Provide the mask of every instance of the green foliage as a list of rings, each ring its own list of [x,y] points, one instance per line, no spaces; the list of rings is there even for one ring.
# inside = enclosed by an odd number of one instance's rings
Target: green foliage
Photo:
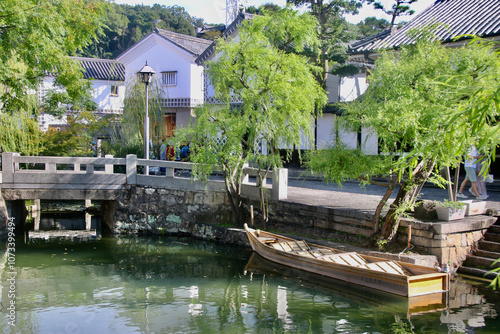
[[[489,271],[488,270],[488,274],[496,274],[495,278],[490,282],[489,287],[493,289],[494,290],[496,290],[497,286],[500,286],[500,278],[499,280],[500,274],[500,267],[496,267],[498,268],[494,268]],[[497,265],[500,261],[500,259],[497,259],[492,265],[492,266]]]
[[[301,0],[291,0],[287,2],[299,7],[307,5],[310,10],[310,14],[316,18],[318,23],[318,31],[320,43],[316,49],[308,49],[306,53],[322,71],[316,73],[316,80],[325,88],[327,78],[332,66],[337,63],[345,63],[347,59],[346,52],[346,46],[354,37],[354,33],[349,23],[348,24],[342,15],[349,13],[356,14],[359,7],[361,7],[362,1],[352,0],[332,0],[328,1],[318,0],[311,1]]]
[[[41,142],[41,148],[40,155],[47,156],[92,156],[94,152],[92,151],[91,147],[94,136],[99,133],[108,128],[111,123],[107,118],[98,118],[91,112],[80,112],[67,119],[68,126],[60,131],[52,128],[42,135]]]
[[[432,171],[448,166],[454,167],[462,161],[470,146],[474,145],[489,158],[494,155],[496,145],[500,142],[498,120],[500,63],[497,51],[492,53],[492,44],[475,42],[458,48],[447,48],[432,40],[431,35],[423,30],[421,39],[413,45],[404,46],[398,51],[381,51],[381,57],[376,61],[375,69],[370,75],[370,85],[362,97],[346,106],[346,113],[340,119],[344,128],[356,132],[362,127],[372,129],[378,136],[380,155],[394,157],[384,174],[395,173],[401,185],[398,195],[386,214],[382,231],[383,238],[393,238],[402,213],[417,197],[420,186],[428,180],[442,182],[440,178],[429,178]],[[346,168],[345,164],[340,163],[336,153],[329,169]],[[358,160],[350,162],[354,166],[367,163],[360,156]],[[340,182],[348,177],[336,171],[336,177]],[[322,166],[327,166],[328,162],[323,162]]]
[[[361,21],[356,25],[358,32],[358,38],[361,39],[372,36],[376,34],[381,32],[386,29],[391,25],[387,20],[383,19],[378,19],[375,17],[367,17],[366,19]]]
[[[403,47],[397,54],[393,52],[383,52],[381,58],[376,61],[376,69],[370,76],[370,85],[363,97],[356,102],[347,106],[348,114],[344,119],[346,126],[357,129],[361,125],[374,129],[379,137],[379,145],[381,153],[400,157],[394,168],[402,176],[406,171],[410,175],[421,159],[436,160],[439,166],[455,166],[461,162],[470,145],[475,144],[483,153],[488,151],[486,143],[492,143],[495,139],[492,122],[498,113],[496,109],[488,109],[492,114],[476,115],[474,124],[466,115],[465,109],[472,107],[469,100],[480,95],[472,93],[474,87],[482,87],[492,93],[498,86],[498,73],[500,66],[497,54],[491,52],[491,45],[472,44],[459,48],[445,48],[434,42],[424,39],[414,45]]]
[[[67,56],[75,53],[90,43],[96,36],[101,26],[104,13],[105,2],[101,0],[72,0],[46,1],[40,2],[36,0],[5,0],[0,3],[0,43],[2,47],[0,53],[0,84],[8,88],[0,92],[1,111],[6,111],[26,109],[24,97],[28,89],[36,89],[40,78],[44,77],[48,72],[56,75],[55,85],[66,89],[66,96],[72,104],[89,97],[86,83],[81,80],[83,76],[77,62],[72,60]]]
[[[442,200],[444,201],[436,201],[435,204],[437,207],[441,207],[455,209],[463,209],[466,205],[465,203],[461,202],[452,201],[446,200]]]
[[[28,112],[20,111],[18,112],[13,112],[12,114],[0,113],[0,152],[21,152],[28,155],[38,155],[40,148],[40,139],[41,133],[36,119]]]
[[[2,151],[14,151],[26,154],[37,154],[39,149],[40,137],[36,124],[36,117],[40,110],[35,92],[41,79],[49,73],[55,76],[54,84],[55,89],[43,105],[44,112],[56,114],[60,111],[59,103],[70,103],[75,109],[91,105],[90,82],[84,81],[79,63],[68,57],[92,42],[101,28],[106,5],[103,0],[70,0],[48,1],[26,0],[5,0],[0,2],[0,131],[2,138]]]
[[[275,14],[256,17],[250,21],[245,21],[240,28],[238,41],[218,41],[216,59],[210,62],[207,71],[220,104],[205,106],[196,110],[196,122],[186,129],[178,129],[176,135],[178,142],[187,141],[191,142],[191,161],[200,163],[194,171],[199,178],[211,171],[213,165],[221,164],[226,180],[228,191],[238,197],[243,165],[248,162],[256,163],[264,169],[281,166],[282,162],[277,149],[279,146],[293,148],[312,138],[311,118],[326,103],[326,94],[316,81],[312,73],[316,68],[307,63],[306,58],[285,51],[289,46],[300,52],[307,46],[317,44],[315,20],[307,14],[301,15],[290,9],[285,9]],[[267,147],[266,154],[262,156],[257,146],[260,141]],[[235,104],[230,102],[236,97],[241,103]]]
[[[246,8],[246,13],[254,14],[259,15],[265,15],[265,13],[276,12],[280,11],[281,7],[278,5],[271,3],[265,3],[257,8],[254,6],[250,6]]]
[[[95,40],[92,44],[85,48],[81,55],[88,57],[107,58],[111,59],[115,58],[133,45],[152,32],[155,27],[184,34],[193,36],[195,33],[194,26],[203,26],[203,20],[192,17],[186,12],[184,8],[176,5],[172,6],[166,6],[158,4],[152,6],[142,5],[129,6],[131,5],[110,3],[107,9],[107,17],[103,31],[99,35],[99,40]],[[162,20],[160,21],[155,24],[156,20]]]
[[[344,182],[349,180],[356,179],[368,180],[373,177],[385,174],[390,168],[392,161],[390,157],[380,155],[376,156],[363,154],[362,149],[352,149],[348,147],[340,141],[337,145],[328,149],[312,150],[308,151],[306,155],[305,164],[306,168],[316,172],[321,173],[328,182],[335,182],[340,185]]]

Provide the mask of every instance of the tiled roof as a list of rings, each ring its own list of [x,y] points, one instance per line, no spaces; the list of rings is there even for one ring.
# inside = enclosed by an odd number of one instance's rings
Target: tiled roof
[[[436,2],[418,15],[401,28],[393,31],[387,30],[376,35],[354,43],[349,46],[349,53],[354,54],[368,52],[381,49],[396,48],[402,45],[410,44],[414,41],[407,35],[408,31],[414,28],[421,28],[436,23],[442,24],[434,31],[436,38],[444,42],[449,42],[458,36],[466,34],[471,34],[483,37],[490,37],[500,35],[500,0],[437,0]]]
[[[255,15],[241,12],[239,14],[233,22],[229,25],[227,27],[224,31],[221,37],[225,39],[233,33],[241,23],[243,20],[247,19],[251,20]],[[213,41],[200,56],[196,59],[196,63],[199,65],[201,64],[210,57],[213,53],[215,49],[216,43],[216,41]]]
[[[159,35],[176,45],[185,50],[198,57],[208,47],[209,47],[212,42],[213,41],[182,34],[166,30],[160,29],[156,29],[155,32]]]
[[[115,60],[101,59],[89,58],[75,57],[71,58],[78,60],[82,66],[85,79],[105,80],[118,81],[125,81],[125,68],[123,64]]]

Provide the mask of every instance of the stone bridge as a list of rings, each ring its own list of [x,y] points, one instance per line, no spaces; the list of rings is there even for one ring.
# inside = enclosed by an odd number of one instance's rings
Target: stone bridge
[[[0,176],[0,183],[2,196],[5,203],[8,217],[20,216],[19,212],[24,206],[24,200],[86,200],[86,205],[90,205],[90,201],[94,200],[107,201],[114,201],[134,187],[150,188],[181,192],[188,192],[221,193],[223,197],[226,193],[225,185],[220,173],[216,169],[208,181],[192,180],[191,174],[194,164],[186,162],[179,162],[139,159],[134,155],[129,155],[125,158],[118,158],[108,155],[104,157],[60,157],[20,156],[19,154],[6,152],[2,154],[2,172]],[[287,198],[287,191],[288,173],[287,169],[280,169],[276,172],[269,172],[268,176],[272,181],[268,183],[265,180],[265,186],[271,199],[279,201]],[[246,167],[244,171],[244,177],[241,191],[243,197],[255,199],[259,197],[259,188],[255,180],[259,169]]]

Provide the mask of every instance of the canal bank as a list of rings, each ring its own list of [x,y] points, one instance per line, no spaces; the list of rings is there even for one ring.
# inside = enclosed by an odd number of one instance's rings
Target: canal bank
[[[373,229],[373,214],[377,205],[385,191],[385,187],[373,186],[360,187],[359,183],[347,182],[341,187],[323,182],[317,178],[304,177],[302,173],[291,171],[288,180],[288,198],[277,201],[269,201],[269,219],[265,225],[261,223],[259,210],[255,208],[255,223],[257,227],[314,240],[336,241],[334,247],[351,247],[346,245],[363,245]],[[101,200],[102,230],[117,234],[123,233],[168,234],[184,234],[206,239],[239,244],[241,240],[246,238],[236,237],[225,240],[219,227],[229,226],[231,221],[228,201],[224,191],[198,187],[194,190],[182,189],[174,190],[152,185],[150,186],[129,186],[118,193],[115,200]],[[412,236],[409,240],[414,252],[434,256],[432,263],[460,264],[476,245],[490,225],[494,224],[496,217],[478,216],[454,222],[427,221],[407,219],[401,223],[399,238],[402,244],[408,244],[408,226],[412,226]],[[433,200],[444,200],[447,196],[446,190],[432,187],[425,187],[422,193],[422,199]],[[499,194],[492,191],[486,205],[491,208],[499,207]],[[246,210],[250,211],[250,207],[259,208],[257,200],[245,199]],[[409,252],[402,246],[395,255],[401,256]]]

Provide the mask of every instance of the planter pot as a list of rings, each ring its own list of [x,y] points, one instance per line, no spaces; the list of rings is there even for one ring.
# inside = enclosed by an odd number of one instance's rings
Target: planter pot
[[[484,201],[464,200],[465,201],[460,201],[466,204],[466,216],[477,215],[485,214],[484,213],[486,209],[486,202]]]
[[[449,221],[463,219],[465,216],[466,211],[466,207],[465,206],[462,208],[458,208],[440,207],[436,207],[436,211],[438,216],[438,219],[444,221]]]

